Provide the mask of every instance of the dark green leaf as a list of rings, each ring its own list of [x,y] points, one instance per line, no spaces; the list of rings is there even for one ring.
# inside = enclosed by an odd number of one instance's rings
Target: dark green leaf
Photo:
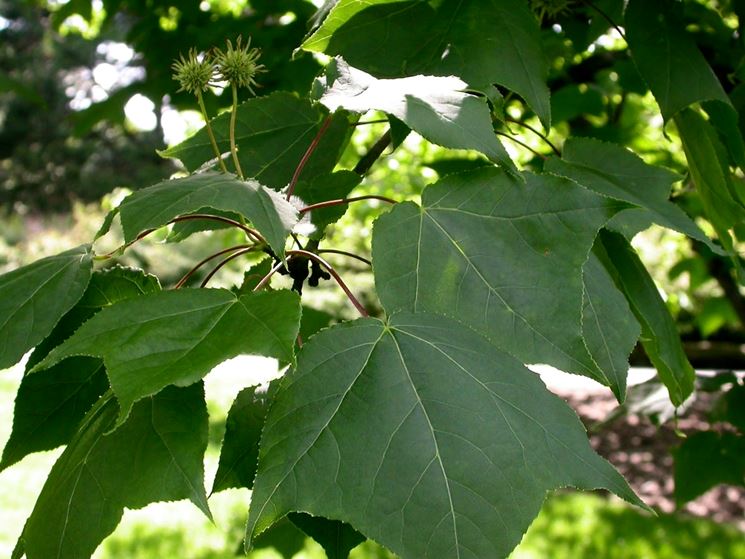
[[[303,513],[290,513],[288,517],[290,521],[322,546],[326,554],[327,559],[347,559],[351,550],[367,539],[364,536],[345,523]]]
[[[307,341],[314,335],[321,330],[330,326],[337,320],[329,313],[305,306],[303,306],[300,330],[300,335],[303,341]]]
[[[598,230],[624,204],[595,194],[566,179],[548,175],[525,174],[524,183],[495,168],[485,168],[447,177],[426,188],[422,196],[422,208],[410,203],[400,204],[377,220],[373,234],[373,254],[376,289],[388,313],[400,309],[437,312],[455,317],[489,336],[494,342],[526,363],[548,363],[566,371],[586,375],[619,390],[592,359],[582,338],[581,324],[583,301],[582,270]]]
[[[677,406],[682,404],[693,391],[695,373],[684,352],[675,323],[659,293],[658,289],[633,248],[622,235],[603,230],[599,237],[595,252],[614,280],[617,286],[625,295],[633,312],[641,326],[641,340],[645,350],[669,392],[671,401]]]
[[[563,145],[562,159],[552,158],[546,164],[545,170],[570,178],[586,188],[607,196],[633,204],[647,210],[655,223],[678,231],[707,244],[716,251],[721,252],[689,217],[677,206],[668,200],[672,184],[682,178],[667,169],[646,164],[643,160],[630,151],[621,146],[587,138],[571,138]],[[623,219],[622,213],[615,219]]]
[[[674,463],[675,499],[678,506],[694,499],[719,484],[726,484],[745,486],[745,437],[729,432],[719,433],[711,431],[696,432],[684,440],[680,446],[673,451]]]
[[[213,484],[212,493],[235,487],[252,488],[258,462],[259,444],[264,422],[276,388],[275,382],[266,387],[249,387],[242,390],[238,395],[232,405],[227,418],[226,429],[222,444],[218,468]]]
[[[15,364],[31,348],[40,342],[50,333],[61,317],[75,305],[87,287],[92,271],[91,245],[82,245],[76,248],[51,257],[44,258],[33,263],[0,276],[0,370]]]
[[[666,121],[683,109],[697,102],[715,100],[728,104],[730,102],[719,81],[706,60],[698,49],[692,37],[686,31],[682,15],[683,5],[675,0],[629,0],[625,14],[626,35],[634,61],[640,73],[651,89]]]
[[[603,96],[599,89],[594,87],[583,87],[578,84],[572,84],[564,87],[553,93],[551,97],[551,104],[552,122],[557,123],[571,120],[582,115],[602,115],[606,109],[604,102]]]
[[[71,356],[84,355],[103,358],[111,386],[118,399],[121,410],[119,423],[126,418],[133,403],[146,396],[151,396],[170,384],[185,386],[198,381],[215,366],[223,361],[241,354],[253,354],[274,357],[287,362],[294,362],[293,348],[300,321],[300,307],[297,295],[288,291],[251,293],[238,297],[229,291],[220,289],[185,289],[150,294],[125,301],[99,312],[62,345],[54,349],[34,370],[45,369]]]
[[[329,200],[344,198],[363,180],[361,176],[351,171],[342,170],[326,175],[320,175],[309,181],[302,181],[298,183],[295,193],[302,201],[305,206]],[[347,205],[339,205],[314,210],[310,212],[310,221],[315,228],[310,236],[314,238],[321,238],[326,227],[341,218],[348,209]],[[305,222],[301,219],[301,228]],[[304,214],[306,220],[308,214]]]
[[[738,124],[738,114],[732,105],[716,102],[706,102],[701,105],[709,116],[709,121],[718,132],[719,138],[726,146],[729,153],[733,166],[738,166],[742,169],[745,169],[745,144],[742,133]]]
[[[239,150],[239,159],[245,176],[254,178],[266,186],[278,190],[288,185],[296,167],[319,130],[326,115],[321,107],[287,92],[278,92],[268,96],[251,99],[240,105],[237,112],[236,139]],[[302,178],[308,180],[320,174],[331,173],[349,136],[350,128],[346,115],[341,113],[332,116],[331,124],[303,170]],[[178,145],[161,152],[162,156],[180,159],[189,171],[195,171],[204,163],[215,157],[206,132],[203,128],[196,134]],[[229,152],[229,113],[224,113],[211,121],[221,152]]]
[[[406,123],[392,115],[388,115],[391,138],[391,148],[395,150],[396,148],[400,146],[409,135],[411,131],[411,129]]]
[[[25,374],[16,397],[12,432],[3,452],[0,469],[4,469],[20,460],[29,453],[52,449],[69,441],[86,413],[109,386],[103,364],[100,359],[89,357],[79,357],[68,359],[41,373],[33,374],[27,373],[54,348],[66,340],[87,320],[101,309],[122,300],[161,289],[156,278],[136,270],[125,268],[114,268],[94,273],[82,298],[60,321],[49,336],[35,349],[28,361]]]
[[[178,216],[189,214],[206,207],[216,210],[236,212],[251,222],[262,234],[276,254],[283,255],[286,238],[298,220],[296,209],[280,195],[252,180],[242,181],[233,175],[214,172],[206,172],[178,179],[168,180],[136,192],[125,199],[119,206],[123,231],[126,243],[132,241],[143,231],[163,226]]]
[[[78,433],[53,467],[25,527],[19,542],[29,559],[75,559],[90,556],[102,540],[115,529],[121,518],[124,508],[137,509],[156,501],[189,499],[210,517],[210,513],[203,485],[204,473],[203,456],[207,446],[208,420],[203,387],[200,383],[187,388],[170,388],[137,404],[126,422],[117,430],[110,432],[116,420],[117,408],[114,398],[104,398],[88,413]]]
[[[494,162],[514,170],[514,165],[494,133],[489,110],[484,100],[465,92],[467,84],[455,77],[416,76],[397,79],[377,79],[369,74],[351,67],[343,60],[338,58],[327,67],[326,89],[319,101],[333,111],[343,108],[350,111],[363,113],[371,109],[379,110],[395,116],[429,141],[450,148],[479,150]]]
[[[270,411],[262,438],[259,463],[249,514],[247,543],[289,512],[299,511],[347,522],[405,559],[428,557],[504,557],[519,542],[550,489],[569,485],[581,488],[605,487],[637,505],[641,503],[618,473],[591,450],[584,429],[572,410],[560,399],[547,391],[537,376],[474,331],[453,320],[438,315],[402,313],[385,323],[374,319],[363,319],[333,327],[315,336],[301,351],[297,369],[285,380]]]
[[[715,412],[712,419],[722,421],[727,421],[739,430],[741,434],[745,434],[745,385],[739,384],[736,376],[733,380],[735,384],[724,393],[715,406]]]
[[[626,391],[626,379],[629,367],[628,358],[635,346],[640,334],[640,328],[624,296],[618,289],[600,261],[592,252],[583,268],[584,291],[583,298],[582,333],[589,352],[598,366],[608,378],[607,384],[612,387],[619,402],[623,403]]]
[[[303,49],[342,56],[352,65],[379,77],[390,78],[420,74],[461,77],[473,88],[487,91],[493,82],[506,87],[522,96],[547,127],[550,122],[549,92],[545,82],[548,70],[540,39],[539,26],[523,0],[487,0],[483,2],[463,2],[459,0],[446,0],[442,2],[374,0],[340,0],[317,31],[303,43]]]
[[[174,223],[167,237],[167,242],[180,242],[196,233],[230,228],[231,224],[218,221],[208,220],[189,220]],[[208,214],[226,218],[240,222],[241,216],[234,212],[214,210],[208,207],[204,207],[192,212],[195,214]]]
[[[269,273],[275,263],[272,258],[267,257],[260,262],[250,267],[249,269],[245,271],[242,283],[234,292],[239,296],[253,292],[262,279]]]

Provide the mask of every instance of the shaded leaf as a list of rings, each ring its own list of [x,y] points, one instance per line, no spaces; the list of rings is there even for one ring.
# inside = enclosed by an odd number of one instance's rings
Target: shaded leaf
[[[697,102],[715,100],[729,105],[730,101],[713,71],[686,30],[682,14],[683,6],[674,0],[630,0],[625,11],[625,22],[626,36],[636,66],[652,92],[666,121],[683,109]]]
[[[246,177],[252,177],[268,187],[278,190],[288,185],[296,167],[319,130],[326,115],[321,107],[287,92],[277,92],[268,96],[250,99],[238,107],[236,129],[236,142],[238,146],[240,163]],[[350,134],[350,128],[346,115],[341,113],[332,116],[332,122],[303,170],[302,177],[307,180],[332,171]],[[204,128],[182,143],[161,152],[161,156],[179,159],[189,171],[194,171],[215,155]],[[221,153],[229,152],[229,113],[225,113],[210,121]],[[226,164],[231,165],[228,157]]]
[[[461,77],[469,86],[487,92],[495,82],[514,91],[524,98],[546,126],[550,123],[549,90],[545,83],[548,68],[540,41],[539,27],[526,2],[519,0],[487,0],[483,2],[462,2],[458,0],[446,0],[442,2],[374,0],[340,0],[331,11],[319,29],[303,43],[302,48],[331,55],[341,55],[353,66],[382,78],[390,78],[423,74]]]
[[[149,294],[119,303],[100,312],[87,322],[67,341],[53,350],[32,372],[47,368],[71,356],[85,355],[103,358],[111,386],[118,399],[121,410],[119,424],[126,418],[130,409],[137,400],[154,394],[171,384],[183,386],[196,382],[221,362],[241,354],[265,355],[289,362],[294,362],[293,348],[300,319],[300,307],[297,295],[288,291],[251,293],[238,297],[229,291],[220,289],[187,289]]]
[[[309,307],[303,305],[300,330],[300,334],[304,342],[308,340],[319,331],[332,325],[336,320],[334,316],[326,312]]]
[[[684,352],[675,323],[659,293],[655,284],[633,248],[621,235],[604,230],[600,233],[595,252],[626,298],[641,327],[641,341],[647,354],[669,392],[671,401],[678,407],[693,392],[695,373]]]
[[[28,559],[69,558],[89,557],[104,538],[112,532],[120,521],[124,508],[136,509],[157,501],[189,499],[209,517],[210,513],[203,485],[204,473],[203,456],[207,446],[208,420],[203,387],[201,383],[186,388],[170,388],[137,404],[126,422],[117,430],[110,432],[116,420],[117,410],[115,399],[105,397],[89,412],[73,440],[54,465],[23,531],[17,549],[24,549]]]
[[[455,77],[418,76],[396,79],[377,79],[371,75],[351,67],[343,59],[337,58],[328,66],[326,74],[326,89],[319,101],[333,111],[343,108],[349,111],[363,113],[373,108],[395,116],[428,140],[444,147],[479,150],[494,162],[514,170],[514,165],[493,131],[489,109],[484,100],[464,92],[468,84]]]
[[[133,241],[142,231],[163,226],[178,216],[189,214],[205,207],[213,209],[238,213],[252,223],[266,239],[276,254],[283,256],[286,237],[297,222],[297,210],[279,194],[252,180],[242,181],[233,175],[214,172],[206,172],[178,179],[168,180],[138,191],[126,198],[119,207],[125,242]]]
[[[664,168],[648,165],[634,153],[621,146],[588,138],[573,138],[564,143],[561,159],[551,157],[545,166],[546,170],[572,179],[581,185],[600,194],[636,205],[648,211],[650,217],[655,223],[673,229],[705,243],[720,254],[722,250],[712,243],[699,227],[677,206],[669,200],[672,183],[682,180],[680,176]],[[624,214],[621,214],[614,219],[622,221]]]
[[[370,318],[339,325],[316,335],[301,351],[297,368],[284,382],[266,420],[247,528],[247,543],[289,512],[299,511],[347,522],[405,559],[428,557],[504,557],[511,551],[538,512],[548,490],[569,485],[582,488],[606,487],[635,504],[641,504],[620,475],[591,450],[583,427],[572,410],[562,400],[547,391],[537,376],[472,330],[451,319],[436,315],[401,313],[386,323]]]
[[[301,199],[304,205],[309,205],[329,200],[344,198],[361,182],[363,177],[351,171],[342,170],[330,174],[317,176],[310,181],[302,181],[298,183],[295,192],[297,197]],[[338,205],[314,210],[310,212],[310,221],[316,229],[309,235],[313,238],[321,238],[327,226],[339,220],[347,211],[348,205]],[[306,219],[308,214],[303,214]]]
[[[288,517],[290,521],[322,546],[326,554],[327,559],[347,559],[351,550],[367,539],[364,536],[345,523],[303,513],[290,513]]]
[[[30,357],[15,402],[12,432],[3,452],[0,470],[17,462],[29,453],[52,449],[68,442],[77,429],[78,425],[93,404],[110,387],[100,358],[80,357],[68,359],[38,374],[27,373],[54,348],[66,340],[87,320],[101,309],[122,300],[161,289],[156,278],[137,270],[117,267],[93,273],[88,287],[80,300],[60,321],[49,336],[36,348]]]
[[[400,309],[437,312],[455,317],[489,336],[494,342],[526,363],[547,363],[566,371],[582,374],[619,390],[591,358],[582,338],[581,326],[583,289],[582,270],[598,230],[623,204],[595,194],[566,179],[548,175],[524,174],[525,184],[494,168],[485,168],[444,178],[424,190],[421,208],[412,203],[399,204],[377,220],[373,233],[373,256],[376,288],[385,309],[390,312]]]
[[[583,282],[584,288],[582,322],[582,334],[589,352],[593,359],[608,378],[619,402],[623,403],[626,392],[626,380],[629,367],[628,358],[635,346],[640,334],[640,328],[624,296],[615,285],[613,280],[595,255],[591,253],[583,268]]]
[[[57,255],[44,258],[33,263],[0,276],[0,370],[13,365],[18,362],[25,353],[44,339],[52,330],[65,313],[75,305],[83,294],[89,282],[92,270],[91,245],[83,245]]]
[[[674,463],[675,499],[678,507],[694,499],[719,484],[728,484],[745,487],[745,437],[729,432],[718,433],[711,431],[696,432],[684,440],[680,446],[673,451]]]
[[[206,231],[220,230],[230,228],[231,224],[212,220],[189,220],[174,223],[167,237],[166,241],[176,243],[184,240],[194,234]],[[195,214],[208,214],[223,217],[240,222],[241,216],[235,212],[215,210],[208,207],[202,207],[193,212]]]

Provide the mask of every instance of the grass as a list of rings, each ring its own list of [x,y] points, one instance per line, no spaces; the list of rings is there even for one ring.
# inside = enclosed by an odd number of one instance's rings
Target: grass
[[[724,526],[702,519],[693,519],[675,515],[648,516],[621,502],[612,501],[598,495],[565,492],[550,496],[540,514],[510,559],[700,559],[745,559],[745,535],[731,526]],[[191,504],[184,502],[154,504],[137,511],[126,511],[122,522],[115,532],[105,540],[94,555],[94,559],[222,559],[234,557],[241,547],[249,497],[248,490],[231,490],[214,495],[210,501],[215,520],[213,525]],[[60,450],[32,455],[0,474],[0,558],[9,555],[49,471]],[[226,409],[239,388],[248,379],[232,376],[236,372],[224,371],[220,377],[211,374],[207,384],[211,421],[210,446],[206,459],[207,480],[211,479],[215,472]],[[325,555],[319,546],[287,523],[272,530],[250,555],[249,559],[323,559]],[[0,373],[0,442],[6,441],[10,431],[13,398],[21,377],[21,370],[15,369]],[[392,555],[370,541],[352,551],[351,559],[393,559]]]

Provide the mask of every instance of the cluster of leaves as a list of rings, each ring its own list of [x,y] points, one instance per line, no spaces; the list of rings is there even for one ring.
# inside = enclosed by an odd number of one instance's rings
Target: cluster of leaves
[[[202,463],[208,422],[201,379],[218,363],[245,353],[271,356],[290,367],[279,382],[242,391],[231,408],[213,491],[241,485],[252,489],[245,546],[285,516],[323,544],[331,557],[342,557],[365,536],[376,540],[402,557],[504,557],[519,541],[550,490],[560,487],[605,488],[634,504],[644,506],[614,468],[591,450],[582,425],[565,402],[551,394],[525,364],[546,363],[605,384],[623,402],[629,354],[639,340],[677,407],[693,392],[694,374],[663,299],[629,240],[652,222],[684,234],[730,260],[739,281],[743,199],[733,170],[745,159],[735,107],[680,18],[678,2],[609,1],[546,14],[583,23],[586,41],[571,39],[583,52],[595,38],[622,24],[637,73],[681,138],[697,200],[719,243],[712,241],[669,195],[680,175],[647,163],[621,145],[579,135],[565,138],[561,150],[518,168],[499,139],[514,124],[540,132],[526,121],[535,115],[547,130],[552,124],[551,77],[543,48],[564,33],[564,23],[542,29],[524,0],[491,0],[487,3],[341,0],[323,6],[301,48],[334,57],[305,96],[281,91],[247,101],[163,155],[179,159],[191,175],[162,182],[132,194],[105,220],[100,237],[119,219],[127,247],[158,228],[170,226],[174,242],[214,225],[234,227],[246,233],[246,242],[207,257],[170,290],[145,271],[110,267],[112,256],[85,245],[0,276],[0,368],[12,365],[33,347],[16,402],[13,432],[2,457],[4,468],[31,452],[65,445],[18,542],[14,557],[87,557],[117,525],[123,511],[157,500],[189,499],[210,516]],[[385,316],[371,317],[323,256],[324,228],[340,218],[346,205],[368,197],[348,197],[388,145],[398,145],[410,129],[443,148],[475,150],[484,156],[477,168],[445,176],[424,190],[420,203],[401,201],[377,219],[371,238],[375,285]],[[315,332],[299,299],[305,285],[333,277],[364,317]],[[383,111],[391,128],[352,170],[336,165],[363,113]],[[224,263],[248,253],[265,255],[232,290],[205,287]],[[184,288],[197,272],[220,257],[199,288]],[[277,272],[291,275],[294,290],[271,288]],[[221,157],[222,172],[215,170],[214,145]]]

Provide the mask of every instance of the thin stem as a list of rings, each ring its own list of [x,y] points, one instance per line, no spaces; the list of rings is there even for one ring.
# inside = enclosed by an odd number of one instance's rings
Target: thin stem
[[[319,254],[329,253],[342,255],[350,257],[360,261],[372,267],[372,262],[368,259],[351,252],[335,249],[318,249],[317,252]]]
[[[186,282],[190,279],[192,275],[198,271],[203,265],[217,257],[227,253],[254,246],[253,245],[238,245],[224,249],[205,258],[197,264],[190,270],[178,281],[174,287],[174,289],[178,289],[184,286]]]
[[[364,318],[370,315],[350,290],[336,271],[326,260],[314,253],[304,250],[290,250],[286,252],[289,255],[300,255],[316,262],[325,268],[332,276],[340,287],[345,293],[350,301]]]
[[[310,157],[317,147],[321,139],[331,123],[331,115],[326,117],[314,138],[301,159],[294,173],[287,191],[286,199],[289,201],[292,196],[300,175],[303,169]]]
[[[278,262],[259,282],[254,288],[253,291],[257,291],[263,288],[270,280],[273,275],[284,266],[284,262]]]
[[[174,223],[182,221],[199,220],[199,219],[217,221],[236,227],[244,231],[247,235],[258,243],[267,244],[267,242],[259,232],[235,220],[221,216],[209,214],[192,214],[178,217],[170,221],[169,223]]]
[[[157,229],[149,229],[140,233],[136,238],[108,253],[103,255],[94,256],[94,260],[105,260],[111,258],[117,254],[140,240],[155,231]]]
[[[390,129],[388,129],[376,142],[364,156],[359,161],[355,167],[354,172],[360,175],[365,175],[370,169],[377,159],[381,156],[384,151],[390,144],[392,140]]]
[[[543,140],[552,150],[556,155],[560,157],[561,153],[559,149],[548,139],[548,137],[530,125],[516,119],[510,118],[512,117],[507,117],[505,120],[523,127],[532,132]]]
[[[544,160],[547,160],[548,158],[531,147],[523,142],[505,133],[497,131],[496,134],[504,137],[510,140],[523,147]]]
[[[389,119],[376,119],[378,120],[360,121],[358,122],[350,125],[354,127],[372,124],[383,123],[387,123]]]
[[[317,209],[334,206],[347,204],[358,201],[373,199],[383,201],[390,204],[395,204],[398,202],[385,196],[373,195],[365,195],[354,197],[329,200],[310,205],[300,209],[298,213],[302,214]]]
[[[236,171],[240,179],[243,179],[244,177],[239,160],[235,140],[235,129],[237,113],[238,98],[237,94],[238,90],[236,83],[232,83],[231,90],[232,88],[232,106],[230,122],[230,128],[229,132],[230,138],[230,147],[233,160]]]
[[[202,93],[198,90],[196,94],[199,105],[206,124],[206,129],[213,149],[223,172],[228,173],[228,170],[223,160],[210,124],[210,122],[203,99]]]
[[[590,0],[584,0],[584,3],[593,9],[605,19],[619,34],[624,41],[628,42],[623,31],[621,29],[611,18],[606,12],[597,6]]]
[[[238,251],[229,256],[223,260],[212,270],[209,273],[205,278],[200,285],[203,289],[213,276],[223,267],[228,263],[234,259],[240,256],[250,252],[255,251],[257,247],[253,245],[249,247]]]

